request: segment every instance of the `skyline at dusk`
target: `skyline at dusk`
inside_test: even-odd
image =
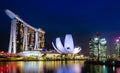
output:
[[[10,1],[4,0],[5,1],[0,1],[0,34],[1,34],[0,38],[0,42],[1,52],[2,50],[7,51],[8,49],[8,47],[10,32],[11,19],[5,14],[5,10],[8,9],[9,9],[20,16],[22,19],[32,26],[37,28],[41,28],[46,32],[45,35],[45,48],[49,49],[53,49],[51,42],[57,37],[64,37],[66,33],[67,34],[72,34],[75,44],[76,45],[81,47],[82,49],[82,53],[86,53],[87,49],[88,51],[88,46],[89,38],[94,36],[96,32],[99,32],[100,35],[105,37],[107,40],[108,49],[108,53],[114,53],[115,49],[114,45],[115,41],[116,38],[120,36],[120,4],[119,6],[120,1],[106,0],[102,0],[98,1],[94,0],[86,0],[78,1],[80,0],[71,1],[73,0],[66,1],[62,0],[58,1],[52,0],[53,1],[46,0],[48,1],[41,1],[37,0],[35,1],[25,0],[27,1],[22,0],[18,1],[14,0]],[[65,38],[61,39],[64,40],[64,39]]]

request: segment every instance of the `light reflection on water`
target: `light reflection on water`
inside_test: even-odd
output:
[[[0,73],[120,73],[120,67],[109,66],[101,65],[92,65],[84,64],[84,61],[25,61],[27,62],[23,61],[18,61],[16,62],[0,62]]]

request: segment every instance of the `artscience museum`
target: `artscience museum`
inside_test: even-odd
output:
[[[52,42],[52,45],[57,52],[61,54],[76,54],[80,52],[81,50],[81,48],[79,47],[75,47],[74,44],[73,39],[71,34],[66,34],[64,42],[64,46],[62,43],[60,37],[58,37],[55,39],[55,43]]]

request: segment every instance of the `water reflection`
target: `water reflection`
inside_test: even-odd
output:
[[[53,73],[82,73],[81,70],[82,72],[81,67],[79,64],[72,64],[74,65],[69,65],[64,67],[64,66],[57,69],[58,70]]]
[[[30,61],[26,62],[22,61],[17,61],[19,62],[0,62],[0,73],[120,73],[120,67],[111,66],[99,65],[84,64],[84,61]]]
[[[120,73],[120,67],[111,66],[99,65],[94,65],[88,64],[83,66],[85,67],[81,70],[83,70],[82,73]]]

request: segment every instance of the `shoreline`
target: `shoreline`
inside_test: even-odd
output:
[[[14,57],[10,57],[8,58],[0,58],[0,61],[77,61],[75,60],[80,61],[84,61],[82,60],[86,61],[86,59],[77,59],[63,58],[45,58],[31,57],[17,57],[19,58]]]

